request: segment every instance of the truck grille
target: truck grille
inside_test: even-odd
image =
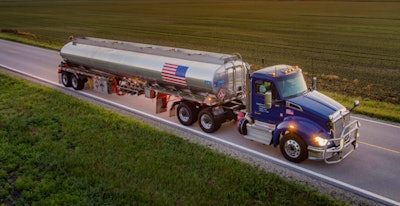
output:
[[[335,123],[334,121],[334,138],[340,138],[340,136],[342,133],[345,126],[349,124],[350,120],[350,113],[348,113],[346,114],[340,118],[337,119]],[[347,137],[346,137],[345,141],[349,138]],[[350,129],[349,127],[348,129]],[[345,132],[347,132],[346,130]]]

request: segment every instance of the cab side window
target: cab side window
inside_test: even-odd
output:
[[[266,81],[258,81],[260,82],[256,82],[257,95],[258,94],[264,95],[267,92],[271,92],[272,94],[272,99],[276,99],[276,93],[274,85],[270,82]]]

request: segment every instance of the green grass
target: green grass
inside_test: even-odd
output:
[[[21,43],[28,44],[40,47],[56,50],[59,50],[60,48],[61,47],[55,44],[45,42],[37,39],[37,37],[24,33],[20,33],[17,31],[13,31],[11,32],[1,32],[0,34],[0,38],[3,39],[17,42]]]
[[[201,146],[194,144],[165,132],[159,131],[136,120],[121,116],[44,87],[35,85],[0,73],[0,169],[0,205],[153,205],[293,205],[341,205],[342,203],[330,200],[307,187],[284,179],[273,174],[263,172],[251,166]]]
[[[394,104],[383,102],[375,101],[367,98],[357,97],[351,97],[344,95],[339,95],[341,94],[325,91],[322,92],[329,96],[342,104],[348,108],[352,108],[355,100],[360,100],[360,105],[352,111],[355,113],[364,115],[384,120],[395,122],[400,122],[400,104]]]
[[[263,1],[215,0],[195,1],[170,0],[132,1],[121,0],[113,1],[106,0],[102,1],[89,0],[83,1],[60,1],[44,0],[38,1],[21,0],[19,1],[0,1],[0,29],[16,30],[22,33],[33,34],[35,40],[59,48],[68,41],[69,35],[82,36],[91,36],[211,51],[227,53],[241,53],[246,61],[253,65],[254,70],[267,66],[283,63],[297,65],[314,76],[336,75],[340,78],[334,83],[322,81],[319,88],[342,94],[398,104],[400,103],[400,70],[398,66],[400,62],[400,23],[399,19],[400,1]]]

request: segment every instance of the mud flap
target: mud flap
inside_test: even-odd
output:
[[[156,114],[161,113],[167,111],[167,97],[168,95],[160,93],[157,94],[156,103]]]
[[[152,99],[156,97],[156,93],[155,90],[149,89],[150,88],[145,88],[145,97],[148,98]]]
[[[177,110],[177,106],[179,105],[180,101],[176,102],[173,102],[173,103],[169,111],[169,117],[171,117],[176,116]]]

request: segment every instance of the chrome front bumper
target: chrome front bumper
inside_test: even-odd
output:
[[[340,162],[344,159],[358,147],[357,141],[359,134],[360,123],[357,120],[353,121],[344,128],[339,138],[329,139],[326,146],[320,147],[308,146],[308,152],[310,160],[324,160],[328,164],[332,164]],[[334,144],[336,146],[330,146]]]

